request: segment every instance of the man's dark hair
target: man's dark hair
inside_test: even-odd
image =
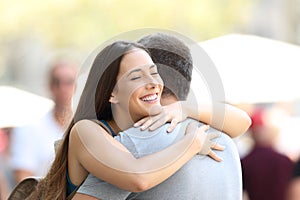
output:
[[[142,44],[150,51],[151,57],[154,62],[158,67],[159,72],[165,84],[162,96],[175,95],[178,100],[186,100],[189,92],[191,79],[192,75],[193,63],[191,54],[190,50],[185,43],[175,36],[163,33],[155,33],[144,36],[137,42]]]

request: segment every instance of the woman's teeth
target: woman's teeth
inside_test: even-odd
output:
[[[152,101],[156,99],[157,99],[157,94],[152,94],[154,95],[150,95],[142,98],[141,100],[146,101]]]

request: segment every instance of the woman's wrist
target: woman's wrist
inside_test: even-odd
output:
[[[193,147],[196,151],[196,153],[198,153],[202,150],[204,142],[205,142],[207,134],[206,133],[209,127],[208,125],[202,125],[196,122],[193,122],[189,124],[186,130],[186,135],[188,138],[189,136]]]
[[[196,119],[193,117],[194,113],[193,115],[193,111],[192,107],[194,107],[190,105],[188,101],[180,101],[181,106],[182,110],[182,114],[188,117]]]
[[[181,101],[182,108],[185,115],[198,121],[200,121],[204,123],[209,124],[211,123],[211,105],[208,103],[193,103],[186,101]]]

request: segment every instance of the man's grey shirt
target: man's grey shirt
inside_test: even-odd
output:
[[[188,199],[215,200],[242,200],[242,180],[240,160],[236,146],[230,137],[223,133],[219,137],[213,140],[219,144],[225,146],[225,151],[214,151],[224,160],[221,162],[217,162],[208,156],[196,155],[179,170],[169,178],[160,184],[146,191],[138,193],[133,193],[119,188],[97,178],[91,174],[87,178],[77,192],[92,196],[102,200],[140,199],[145,200],[149,199],[154,200],[158,199],[167,200],[184,200]],[[115,138],[119,141],[137,158],[139,158],[159,151],[167,147],[184,136],[186,127],[193,120],[188,119],[177,125],[173,132],[167,133],[168,123],[154,131],[142,131],[138,128],[131,128],[121,133]],[[208,132],[217,131],[211,127]]]

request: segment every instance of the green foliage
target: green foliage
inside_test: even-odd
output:
[[[85,49],[89,49],[119,33],[145,27],[168,29],[179,32],[199,41],[228,33],[236,30],[245,18],[244,14],[250,4],[248,0],[180,0],[176,1],[170,0],[133,0],[129,1],[119,0],[46,0],[42,1],[34,0],[28,0],[24,1],[16,0],[1,0],[0,9],[0,22],[1,26],[0,33],[1,40],[8,40],[23,35],[33,34],[37,35],[55,47],[74,46]]]

